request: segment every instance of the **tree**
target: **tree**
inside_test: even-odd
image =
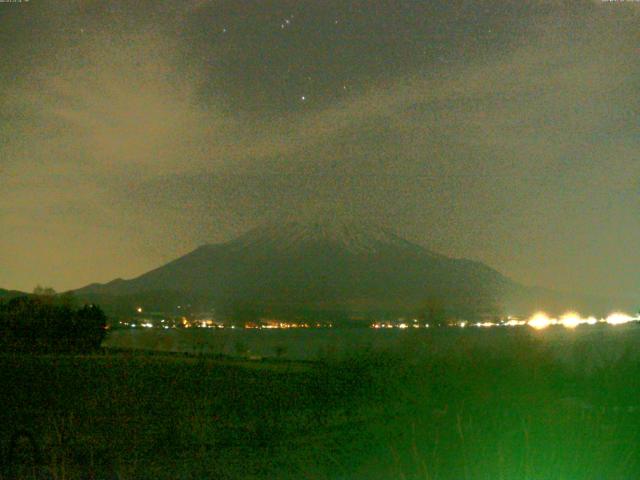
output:
[[[56,293],[56,292],[53,288],[49,287],[42,287],[41,285],[37,285],[34,289],[33,291],[33,295],[42,299],[47,299],[55,297]]]
[[[94,350],[99,348],[106,335],[106,330],[107,318],[103,311],[95,304],[85,305],[75,312],[76,337],[81,343],[84,350]]]
[[[77,309],[64,302],[57,302],[51,299],[49,295],[42,295],[38,295],[18,297],[0,306],[0,346],[6,349],[25,351],[90,351],[98,348],[106,334],[106,324],[107,318],[100,308],[94,305],[86,305]]]

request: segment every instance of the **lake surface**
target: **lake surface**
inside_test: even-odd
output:
[[[458,354],[468,348],[486,348],[488,352],[497,349],[518,347],[519,342],[533,339],[550,355],[577,367],[590,368],[627,358],[640,358],[640,324],[633,323],[619,326],[600,325],[594,326],[581,326],[574,330],[569,330],[562,327],[551,327],[542,331],[535,331],[528,327],[409,329],[297,329],[278,330],[230,329],[128,329],[111,331],[104,343],[105,347],[172,352],[177,352],[287,358],[293,360],[341,359],[364,352],[387,352],[417,358],[427,355],[439,355]]]

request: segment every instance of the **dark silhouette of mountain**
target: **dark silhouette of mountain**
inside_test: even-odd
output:
[[[117,279],[105,284],[92,284],[75,291],[77,295],[107,306],[116,304],[131,311],[137,303],[156,310],[170,311],[177,305],[189,303],[201,308],[212,307],[231,316],[243,310],[248,316],[317,314],[321,312],[340,312],[349,316],[361,316],[387,314],[405,314],[418,315],[426,310],[444,309],[448,315],[464,318],[482,317],[511,309],[540,308],[540,303],[546,294],[518,285],[495,270],[479,262],[463,259],[450,258],[403,239],[392,232],[378,226],[360,223],[322,222],[287,222],[258,227],[226,243],[205,245],[163,266],[130,280]]]
[[[0,301],[3,300],[9,300],[13,298],[24,296],[28,295],[27,294],[23,292],[14,290],[10,290],[2,289],[0,287]]]

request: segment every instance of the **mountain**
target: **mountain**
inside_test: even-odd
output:
[[[316,316],[341,314],[349,317],[368,317],[384,315],[417,315],[426,310],[438,309],[462,318],[475,318],[512,308],[528,308],[526,304],[539,305],[541,293],[516,284],[495,270],[479,262],[463,259],[450,258],[403,239],[387,229],[365,223],[327,222],[290,222],[258,227],[226,243],[205,245],[165,265],[130,280],[117,279],[105,284],[91,284],[74,292],[80,297],[129,312],[137,305],[163,312],[173,311],[179,305],[191,304],[194,309],[213,308],[227,316]]]
[[[18,291],[2,289],[0,287],[0,301],[5,300],[10,300],[10,299],[18,297],[27,295],[26,293]]]

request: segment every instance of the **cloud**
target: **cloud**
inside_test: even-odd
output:
[[[618,219],[629,238],[638,233],[629,217],[637,189],[639,143],[633,131],[639,101],[633,37],[636,18],[609,5],[588,8],[582,13],[556,11],[530,17],[507,48],[490,48],[469,60],[415,66],[365,81],[351,96],[286,112],[266,108],[254,115],[226,110],[224,89],[205,97],[201,94],[218,73],[202,59],[189,56],[175,37],[152,25],[129,30],[118,27],[75,29],[71,46],[34,65],[26,74],[5,84],[0,174],[0,219],[6,235],[0,248],[16,259],[41,246],[42,239],[21,241],[42,229],[54,240],[47,254],[70,258],[64,247],[65,238],[91,259],[89,244],[107,243],[110,252],[91,269],[65,274],[64,287],[138,273],[206,241],[221,240],[264,219],[291,210],[337,209],[394,223],[406,234],[446,253],[483,259],[524,281],[552,284],[559,275],[535,265],[549,264],[540,252],[559,258],[572,248],[616,257],[613,239],[592,232],[603,219]],[[118,247],[137,252],[130,261],[116,262]],[[207,51],[208,58],[218,59],[229,53],[213,45]],[[632,273],[617,286],[633,284]],[[605,261],[593,268],[596,273],[604,270]],[[24,273],[21,286],[34,276]],[[207,2],[191,2],[194,10]],[[0,275],[0,285],[11,280]]]

